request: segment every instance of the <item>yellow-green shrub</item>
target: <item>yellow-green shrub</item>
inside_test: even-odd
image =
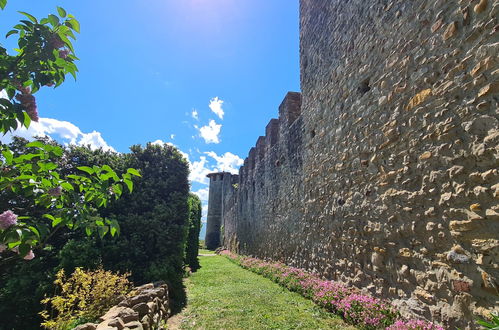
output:
[[[48,329],[66,329],[77,320],[94,320],[101,316],[111,307],[119,302],[118,297],[128,294],[132,287],[132,283],[128,281],[129,273],[121,275],[100,269],[93,271],[86,271],[80,268],[76,268],[73,274],[68,279],[62,269],[57,273],[55,283],[60,291],[59,295],[43,299],[42,302],[47,307],[44,311],[40,313],[44,320],[42,326]]]

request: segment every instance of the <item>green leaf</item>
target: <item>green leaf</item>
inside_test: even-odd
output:
[[[60,184],[62,188],[68,191],[74,191],[74,187],[68,182],[64,182]]]
[[[95,172],[93,168],[86,166],[80,166],[82,167],[78,167],[76,168],[91,175],[92,174],[96,173]]]
[[[117,233],[118,235],[119,230],[120,229],[114,226],[110,228],[112,229],[111,230],[110,233],[111,231],[111,236],[114,237]]]
[[[19,13],[25,16],[30,19],[30,21],[36,24],[38,24],[38,22],[36,18],[32,15],[28,13],[20,11],[19,12]]]
[[[109,231],[109,227],[107,226],[101,226],[96,229],[98,229],[99,237],[102,239]]]
[[[127,173],[131,174],[135,176],[141,177],[141,175],[139,171],[133,168],[128,168],[127,171]]]
[[[4,9],[7,3],[7,0],[0,0],[0,8],[3,9]]]
[[[44,146],[45,145],[41,142],[39,141],[35,141],[30,143],[29,143],[25,146],[28,147],[43,148]]]
[[[55,218],[52,222],[52,227],[55,227],[60,224],[63,220],[62,218],[58,217],[59,218]]]
[[[80,23],[75,19],[73,18],[67,21],[67,22],[71,27],[72,29],[78,33],[80,33]]]
[[[134,192],[133,191],[133,182],[131,180],[125,179],[124,182],[127,186],[130,193]]]
[[[23,115],[24,117],[22,122],[25,127],[27,128],[29,127],[31,123],[31,119],[28,114],[27,112],[23,112]]]
[[[22,257],[26,256],[31,249],[31,246],[27,244],[22,244],[20,245],[19,246],[19,253],[20,257]]]
[[[16,30],[11,30],[6,34],[5,38],[7,38],[12,35],[15,34],[16,34],[20,31]]]
[[[115,184],[117,185],[113,185],[113,189],[114,193],[118,196],[121,196],[122,194],[122,186],[119,184]]]
[[[62,156],[63,152],[63,149],[61,147],[55,146],[54,145],[52,152],[55,156],[59,157]]]
[[[54,27],[58,26],[60,22],[58,17],[52,14],[51,13],[48,17],[49,20],[53,27]]]
[[[14,246],[18,245],[19,242],[21,237],[19,231],[17,230],[13,230],[11,231],[10,231],[5,235],[4,240],[5,243],[9,243],[9,248],[11,248],[10,242],[11,243],[15,244]]]
[[[66,11],[62,8],[61,7],[57,7],[57,10],[59,14],[62,18],[65,18],[67,15]]]
[[[40,233],[37,228],[36,228],[32,226],[27,227],[39,238],[40,238]]]
[[[74,53],[74,49],[71,42],[66,35],[66,34],[59,30],[58,35],[60,38],[73,53]]]
[[[44,214],[43,217],[53,221],[55,221],[55,217],[50,214]]]
[[[93,232],[92,228],[90,227],[86,227],[85,230],[87,236],[91,236]]]
[[[108,165],[103,165],[102,168],[102,170],[109,172],[114,172],[112,168]]]
[[[494,325],[490,323],[483,320],[477,320],[477,323],[487,328],[489,328]]]
[[[114,219],[110,221],[111,235],[113,238],[116,234],[119,235],[120,233],[120,227],[118,221],[117,221]]]
[[[6,162],[8,165],[12,164],[13,157],[13,153],[8,149],[3,151],[2,152],[2,153],[5,158]]]

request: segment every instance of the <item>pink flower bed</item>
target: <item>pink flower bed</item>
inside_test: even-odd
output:
[[[418,320],[402,320],[399,313],[387,302],[362,293],[358,289],[347,287],[337,282],[325,280],[316,275],[297,268],[287,266],[281,263],[269,262],[254,258],[237,255],[225,249],[220,254],[228,258],[244,268],[262,275],[291,290],[295,291],[312,300],[329,311],[342,316],[348,323],[358,326],[363,329],[376,329],[385,328],[389,330],[443,330],[443,328],[430,322]]]

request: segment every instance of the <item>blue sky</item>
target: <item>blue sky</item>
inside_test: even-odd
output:
[[[64,143],[89,143],[125,153],[130,145],[158,141],[173,143],[188,156],[191,166],[192,190],[198,192],[203,200],[207,199],[207,186],[203,176],[211,170],[236,170],[271,118],[277,116],[277,108],[287,91],[299,91],[299,59],[298,0],[116,0],[96,1],[10,0],[5,10],[1,12],[0,29],[2,36],[22,18],[18,10],[29,12],[40,18],[55,12],[58,4],[74,15],[81,22],[81,33],[74,45],[79,59],[78,66],[80,71],[76,82],[68,77],[67,83],[56,89],[45,88],[36,95],[41,121],[28,132],[17,132],[21,135],[47,134]],[[2,37],[0,43],[12,50],[14,44]]]

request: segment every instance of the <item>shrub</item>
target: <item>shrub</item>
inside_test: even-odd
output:
[[[125,168],[132,164],[141,171],[142,177],[136,179],[136,187],[131,195],[124,196],[104,210],[103,216],[118,219],[121,230],[120,235],[110,240],[103,240],[100,247],[103,267],[114,271],[131,272],[131,280],[138,285],[159,281],[166,281],[171,287],[171,291],[174,308],[180,308],[186,299],[182,284],[187,228],[189,216],[188,200],[189,196],[188,165],[183,157],[176,148],[168,145],[153,145],[149,143],[146,147],[136,146],[131,147],[131,153],[123,155]]]
[[[185,264],[189,266],[192,271],[196,271],[199,267],[198,255],[199,249],[199,234],[201,227],[201,202],[198,196],[191,193],[188,200],[189,206],[189,220],[187,238],[185,256]]]
[[[77,268],[69,278],[67,278],[63,269],[57,273],[55,283],[60,290],[60,294],[53,297],[43,299],[42,303],[50,306],[52,314],[47,309],[40,313],[45,321],[41,325],[48,329],[66,329],[75,324],[75,320],[94,320],[103,315],[109,308],[118,303],[119,297],[125,295],[131,290],[132,286],[128,279],[129,273],[121,275],[100,269],[93,271],[86,271],[81,268]]]

